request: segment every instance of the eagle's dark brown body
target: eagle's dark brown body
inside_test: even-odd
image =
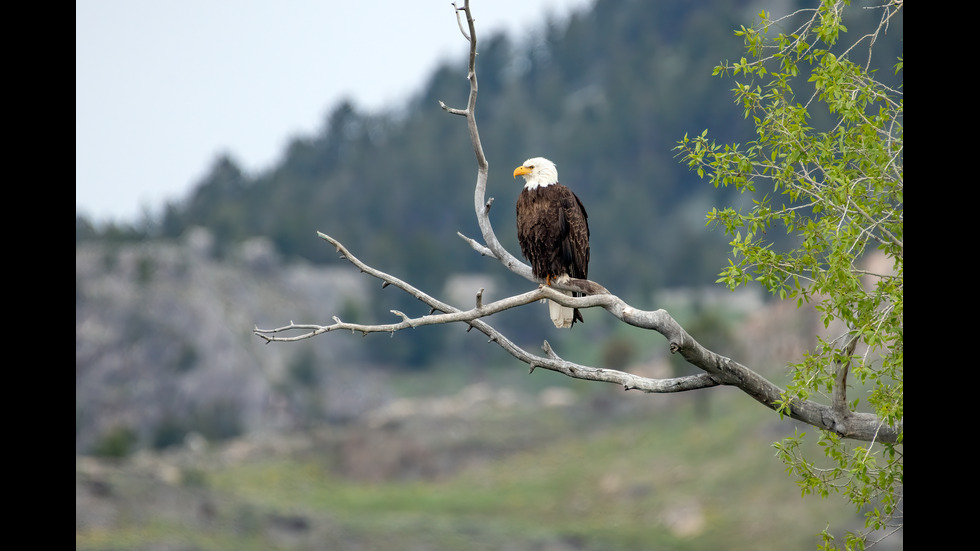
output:
[[[533,188],[525,187],[519,195],[516,208],[518,237],[522,253],[529,262],[535,277],[551,282],[562,276],[583,279],[588,279],[589,247],[589,230],[586,210],[576,195],[567,187],[557,182],[549,185],[539,185]],[[584,320],[576,308],[571,323]]]

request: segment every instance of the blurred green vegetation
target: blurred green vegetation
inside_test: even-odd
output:
[[[348,441],[349,436],[321,440],[321,444],[297,453],[262,456],[239,462],[205,461],[189,470],[187,491],[200,497],[212,507],[205,520],[166,521],[166,516],[133,512],[131,520],[109,530],[76,531],[76,549],[146,549],[182,541],[189,550],[262,549],[282,543],[275,529],[293,534],[287,549],[510,549],[515,550],[548,548],[594,550],[670,549],[685,550],[712,549],[740,550],[812,548],[816,535],[827,523],[848,526],[857,516],[834,500],[802,499],[769,445],[776,434],[793,430],[772,413],[740,396],[723,392],[712,398],[721,414],[703,419],[694,400],[681,396],[656,397],[660,404],[651,410],[650,397],[634,396],[646,404],[626,410],[603,412],[583,404],[568,408],[538,408],[521,405],[451,422],[454,430],[477,436],[490,461],[472,461],[462,469],[433,476],[383,480],[363,480],[341,474],[340,448],[325,443]],[[423,440],[413,432],[447,430],[440,421],[388,430],[383,438],[407,441]],[[119,494],[127,492],[121,476],[112,483]],[[433,446],[427,459],[438,462],[441,450]],[[351,431],[372,430],[352,426]]]

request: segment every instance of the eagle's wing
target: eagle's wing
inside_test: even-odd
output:
[[[570,276],[574,278],[587,279],[590,254],[589,242],[590,232],[588,225],[588,215],[581,201],[569,188],[562,186],[565,191],[561,199],[561,206],[559,217],[563,262],[568,268]]]

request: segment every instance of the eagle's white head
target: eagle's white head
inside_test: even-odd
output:
[[[523,176],[525,180],[525,189],[533,190],[540,186],[547,186],[558,183],[558,175],[556,165],[551,161],[542,157],[536,157],[527,160],[520,166],[515,169],[513,174],[515,179],[519,175]]]

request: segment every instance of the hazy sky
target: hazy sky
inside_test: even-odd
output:
[[[148,2],[133,0],[76,0],[76,211],[98,220],[134,221],[147,209],[157,214],[165,201],[184,197],[220,153],[228,153],[252,173],[270,168],[280,157],[290,138],[319,131],[328,112],[344,97],[351,97],[361,110],[374,111],[387,102],[398,106],[421,86],[441,60],[464,60],[469,47],[458,30],[450,0],[296,0],[285,2],[226,0]],[[470,0],[480,37],[489,37],[492,32],[508,29],[514,39],[541,28],[548,14],[560,17],[590,4],[590,0]]]

